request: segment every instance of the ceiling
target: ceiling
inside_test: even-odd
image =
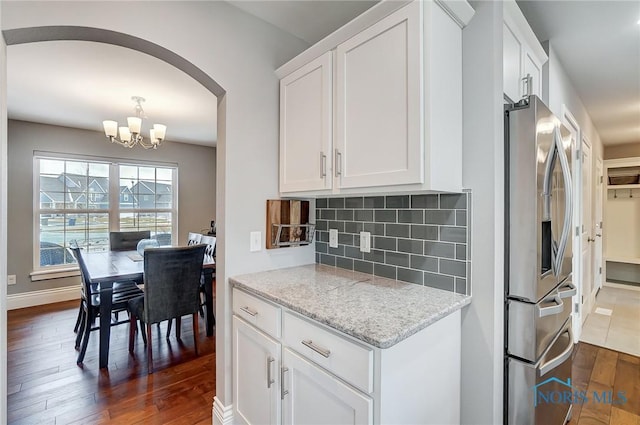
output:
[[[552,47],[557,53],[564,68],[585,106],[604,144],[609,145],[640,143],[640,24],[640,2],[636,1],[589,0],[585,1],[535,1],[528,0],[517,2],[540,41],[549,40]]]
[[[139,52],[108,44],[77,41],[56,41],[7,46],[8,112],[10,118],[101,131],[103,119],[112,119],[124,124],[126,117],[133,114],[132,96],[142,96],[148,100],[143,105],[148,118],[146,126],[155,122],[167,125],[167,140],[213,146],[216,139],[216,99],[208,90],[182,72],[160,60]],[[519,5],[540,40],[550,40],[605,144],[640,142],[640,24],[640,2],[595,0],[549,1],[520,0]],[[229,2],[235,6],[311,44],[315,43],[374,5],[377,1],[321,1],[317,0],[261,1],[242,1]]]
[[[109,44],[80,41],[48,41],[44,42],[11,45],[7,47],[7,92],[8,116],[12,119],[101,131],[103,120],[114,120],[126,126],[126,117],[134,115],[134,103],[131,96],[140,96],[146,99],[143,106],[147,119],[143,120],[143,136],[148,137],[148,130],[154,123],[167,124],[166,140],[213,146],[216,139],[216,97],[185,73],[159,59],[137,51]]]

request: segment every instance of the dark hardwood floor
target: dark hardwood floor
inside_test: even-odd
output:
[[[610,391],[615,395],[620,391],[624,393],[627,402],[616,404],[599,402],[590,397],[588,403],[574,405],[573,415],[569,425],[640,425],[640,358],[604,348],[584,343],[579,343],[574,351],[573,362],[573,378],[572,383],[574,387],[584,391],[589,395],[596,391],[600,393]],[[623,401],[620,397],[614,396],[619,401]]]
[[[205,336],[205,326],[201,319],[199,346],[200,355],[196,357],[193,348],[190,320],[183,320],[182,341],[177,341],[173,333],[168,343],[165,339],[166,324],[162,325],[161,336],[154,325],[153,341],[155,374],[147,376],[145,350],[140,338],[136,340],[135,358],[128,355],[128,325],[112,327],[110,361],[108,371],[100,371],[97,364],[98,336],[96,331],[91,337],[84,367],[77,366],[75,362],[77,353],[74,348],[75,335],[72,330],[77,315],[77,300],[12,311],[8,311],[8,419],[10,424],[98,424],[107,423],[130,424],[211,424],[212,403],[215,392],[215,338]],[[593,402],[575,405],[570,425],[640,425],[640,358],[580,342],[574,351],[573,384],[578,389],[588,391],[624,391],[627,401],[617,405]]]
[[[146,375],[146,352],[141,338],[137,337],[134,358],[128,354],[128,324],[112,327],[109,366],[108,370],[98,370],[98,331],[92,332],[83,368],[76,365],[75,335],[73,329],[78,309],[78,301],[70,301],[8,312],[8,423],[13,424],[86,424],[92,423],[145,424],[211,424],[212,404],[215,391],[215,337],[207,337],[204,321],[200,318],[199,357],[194,354],[191,320],[182,320],[182,340],[177,342],[173,329],[169,341],[165,339],[166,323],[162,324],[160,334],[153,325],[154,374]]]

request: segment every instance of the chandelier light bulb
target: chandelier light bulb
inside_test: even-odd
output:
[[[149,130],[150,140],[146,141],[142,135],[142,120],[146,117],[141,104],[146,100],[139,96],[134,96],[130,99],[135,102],[134,110],[135,116],[127,117],[127,126],[118,127],[117,121],[107,120],[103,121],[103,127],[106,135],[111,142],[120,144],[122,146],[131,148],[137,144],[141,145],[144,149],[156,149],[166,137],[166,126],[161,124],[154,124],[152,129]]]

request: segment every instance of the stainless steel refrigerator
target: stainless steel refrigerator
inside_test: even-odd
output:
[[[571,390],[571,358],[573,347],[571,324],[572,297],[577,291],[572,282],[572,231],[571,139],[568,131],[537,96],[530,96],[516,104],[505,106],[505,223],[505,354],[504,423],[516,425],[528,424],[560,425],[570,418],[571,401],[554,396]]]

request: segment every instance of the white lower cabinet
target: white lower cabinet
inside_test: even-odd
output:
[[[279,374],[281,361],[281,348],[280,343],[256,329],[256,328],[236,316],[233,319],[233,356],[234,364],[233,375],[235,404],[234,405],[236,423],[249,424],[279,424],[281,415]]]
[[[460,352],[461,346],[460,311],[454,312],[390,347],[385,349],[374,347],[263,299],[234,288],[233,347],[234,423],[253,424],[458,424],[460,420]]]
[[[287,425],[300,424],[373,424],[373,399],[352,388],[303,357],[285,347],[283,357],[283,423]]]

